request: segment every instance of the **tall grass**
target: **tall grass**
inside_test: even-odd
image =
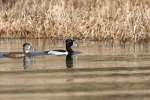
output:
[[[80,39],[105,40],[117,40],[122,41],[133,40],[131,41],[148,40],[150,37],[150,0],[0,0],[0,37],[5,38],[59,38],[63,39],[69,37],[74,37]]]

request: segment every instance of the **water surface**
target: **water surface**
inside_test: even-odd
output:
[[[56,100],[92,100],[149,100],[150,98],[150,53],[149,42],[140,43],[136,44],[132,43],[123,43],[100,42],[88,41],[77,41],[78,47],[72,48],[77,51],[82,53],[76,55],[70,56],[53,56],[47,55],[32,57],[26,57],[18,59],[15,59],[3,57],[0,58],[0,99],[3,100],[51,100],[49,99]],[[55,41],[48,39],[44,39],[20,40],[14,39],[12,40],[0,40],[0,52],[22,51],[22,45],[24,42],[28,42],[32,43],[35,51],[44,51],[54,49],[65,49],[64,41]]]

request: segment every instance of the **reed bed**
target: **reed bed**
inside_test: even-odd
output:
[[[64,39],[69,37],[73,37],[79,39],[103,40],[135,41],[146,40],[150,39],[150,0],[0,0],[0,37],[3,38],[57,38]]]

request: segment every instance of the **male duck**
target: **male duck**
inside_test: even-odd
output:
[[[10,52],[3,55],[10,58],[21,58],[25,56],[31,56],[32,48],[31,44],[29,43],[24,43],[23,46],[23,52]]]
[[[51,50],[47,52],[49,55],[55,55],[59,56],[64,55],[70,55],[74,54],[74,52],[71,47],[74,45],[75,45],[74,42],[74,40],[70,39],[68,39],[65,41],[66,45],[66,50]]]

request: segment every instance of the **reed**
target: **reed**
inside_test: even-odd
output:
[[[0,0],[0,37],[3,38],[57,38],[64,39],[69,37],[73,37],[79,39],[105,40],[113,40],[126,41],[130,40],[133,41],[148,40],[150,37],[150,0]]]

